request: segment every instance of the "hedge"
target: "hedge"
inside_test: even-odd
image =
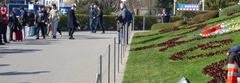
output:
[[[107,30],[116,30],[116,22],[115,20],[116,16],[110,15],[105,15],[103,18],[103,22],[106,29]],[[80,27],[81,31],[83,31],[89,30],[89,16],[87,15],[83,15],[79,14],[81,15],[77,15],[77,19],[79,23],[81,28]],[[145,28],[146,30],[150,30],[152,25],[158,23],[158,21],[162,18],[158,16],[145,16],[145,21],[146,19],[145,23],[146,21]],[[143,16],[134,16],[135,24],[135,28],[133,29],[138,30],[142,30],[143,28]],[[65,31],[68,30],[67,25],[67,17],[66,15],[62,15],[61,18],[61,20],[59,24],[59,28],[62,28],[60,29]],[[180,17],[174,16],[171,21],[177,21],[183,19]]]
[[[76,15],[77,19],[78,23],[79,21],[80,26],[80,30],[83,31],[89,30],[89,16],[85,15]],[[104,16],[103,19],[104,23],[104,27],[105,26],[107,30],[116,30],[115,16]],[[61,19],[59,23],[59,28],[62,28],[60,29],[65,31],[68,30],[67,25],[67,17],[66,15],[63,15],[62,14]]]
[[[218,12],[216,11],[209,11],[206,13],[200,14],[196,16],[192,19],[189,21],[186,22],[188,23],[186,24],[191,25],[203,22],[208,20],[212,18],[218,17]]]
[[[220,17],[221,16],[226,15],[224,16],[229,16],[236,13],[240,12],[240,5],[232,5],[234,6],[230,6],[223,9],[219,12]]]
[[[187,23],[183,20],[179,20],[174,22],[168,23],[160,23],[152,25],[151,30],[154,31],[159,31],[161,29],[167,28],[171,28],[181,26]]]

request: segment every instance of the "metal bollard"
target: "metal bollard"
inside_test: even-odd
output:
[[[100,71],[99,76],[99,83],[102,83],[102,55],[100,55],[100,60],[99,64],[100,62],[99,67],[99,73]]]
[[[116,82],[116,38],[114,38],[114,83]]]
[[[111,56],[110,58],[111,53],[110,55],[111,51],[110,53],[111,49],[111,45],[110,44],[108,48],[109,48],[108,52],[109,50],[108,57],[108,83],[110,83],[110,60]]]
[[[144,15],[143,18],[143,32],[145,29],[146,23],[145,25],[146,21],[145,23],[146,19]]]
[[[120,62],[120,43],[118,43],[118,72],[120,72],[119,70],[120,64],[119,66]]]
[[[123,64],[123,44],[119,45],[121,46],[120,50],[121,48],[121,64]]]

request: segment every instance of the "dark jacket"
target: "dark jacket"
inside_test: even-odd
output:
[[[35,17],[34,13],[30,13],[29,18],[28,25],[30,26],[34,26]]]
[[[95,20],[97,18],[98,13],[96,9],[94,7],[92,10],[91,8],[90,15],[90,19],[91,19]],[[95,17],[95,19],[93,18]]]
[[[20,28],[21,25],[15,13],[11,13],[10,17],[9,18],[9,26],[12,30],[17,31],[17,30],[21,30],[21,26]]]
[[[19,21],[20,22],[22,26],[26,26],[27,20],[28,19],[27,12],[24,11],[22,12],[21,13]]]
[[[75,11],[71,9],[68,13],[68,27],[70,28],[74,28],[78,26],[77,20],[75,15]]]
[[[36,23],[46,23],[48,20],[47,12],[45,11],[41,11],[37,13],[39,14],[36,15]]]
[[[97,11],[97,14],[98,18],[102,18],[103,16],[103,10],[101,9]]]

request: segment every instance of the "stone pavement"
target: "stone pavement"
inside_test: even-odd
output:
[[[76,40],[68,40],[67,33],[63,33],[65,34],[62,38],[54,40],[50,39],[45,40],[39,39],[41,40],[36,40],[33,38],[29,38],[21,42],[10,43],[10,44],[4,46],[0,46],[0,83],[94,83],[96,78],[96,74],[98,70],[99,55],[102,54],[103,56],[103,79],[103,83],[108,83],[106,82],[107,74],[107,60],[108,46],[109,44],[113,45],[113,39],[117,36],[117,32],[108,32],[105,34],[98,33],[94,34],[87,32],[77,32],[75,35]],[[111,50],[111,63],[113,62],[112,58],[113,50]],[[111,78],[113,75],[111,72]],[[113,67],[110,71],[112,72]],[[113,48],[113,46],[110,47]]]

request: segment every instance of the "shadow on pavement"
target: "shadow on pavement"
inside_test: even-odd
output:
[[[29,72],[18,72],[14,71],[12,72],[8,72],[0,73],[0,76],[5,76],[18,75],[27,75],[38,74],[45,73],[49,73],[51,71],[43,71]]]
[[[43,51],[40,49],[0,49],[0,54],[5,54],[18,53],[29,53],[39,51]]]
[[[47,40],[38,40],[32,39],[28,39],[28,40],[23,42],[24,45],[47,45],[51,44],[51,42]]]
[[[82,35],[75,35],[77,36],[73,36],[77,39],[110,39],[112,38],[104,37],[98,37],[94,36]]]
[[[10,64],[0,64],[0,67],[10,66]]]

